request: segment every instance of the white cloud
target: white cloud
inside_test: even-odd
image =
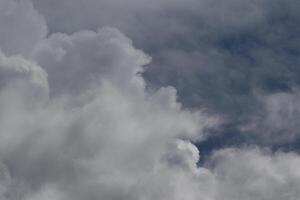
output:
[[[172,180],[178,181],[175,175],[177,170],[160,177],[168,169],[161,161],[168,143],[177,138],[204,139],[204,128],[216,125],[218,120],[199,111],[193,111],[183,110],[176,100],[176,90],[171,87],[162,88],[156,91],[146,92],[144,79],[138,74],[142,71],[142,66],[149,62],[149,58],[141,51],[134,48],[131,41],[116,29],[104,28],[96,32],[90,31],[82,31],[72,35],[60,34],[54,34],[40,41],[28,58],[37,62],[29,61],[19,56],[6,57],[2,54],[1,61],[1,73],[4,86],[0,92],[2,99],[8,98],[0,106],[4,108],[0,115],[1,162],[6,165],[11,176],[12,182],[5,194],[9,199],[20,198],[49,198],[58,195],[66,199],[91,199],[95,198],[116,199],[137,199],[141,196],[163,198],[158,190],[162,190],[166,198],[171,195],[177,198],[174,192],[181,185],[154,187],[150,193],[141,192],[160,179],[166,183]],[[186,146],[193,151],[193,158],[189,163],[190,167],[196,168],[197,152],[194,146]],[[42,100],[35,96],[39,89],[46,94]],[[186,172],[182,172],[181,179],[188,183],[191,177],[186,177]],[[186,151],[185,145],[181,143],[179,150]],[[17,101],[11,101],[11,95],[16,96]],[[197,192],[187,186],[185,190]],[[191,198],[196,194],[190,194]],[[199,184],[195,181],[193,185]]]
[[[0,56],[0,198],[7,200],[49,200],[80,200],[84,199],[129,200],[183,200],[246,200],[250,199],[279,200],[283,199],[294,200],[300,196],[299,191],[300,174],[297,168],[300,163],[299,155],[290,153],[268,153],[255,149],[228,149],[217,151],[203,167],[198,167],[199,151],[192,142],[206,139],[206,129],[217,126],[220,121],[218,117],[209,115],[204,111],[192,109],[184,109],[177,100],[176,88],[164,87],[158,89],[146,88],[146,82],[140,74],[143,70],[143,66],[150,62],[150,58],[142,51],[135,48],[131,40],[115,28],[103,28],[96,31],[82,30],[73,34],[55,33],[46,37],[42,18],[36,12],[29,2],[9,2],[0,0],[4,8],[12,7],[18,11],[9,13],[17,22],[12,24],[9,19],[4,25],[0,23],[0,29],[6,27],[6,23],[16,28],[22,28],[19,23],[28,23],[23,35],[0,35],[0,47],[3,51]],[[15,45],[15,40],[30,41],[25,45]],[[1,38],[9,38],[8,43],[1,43]]]
[[[253,199],[276,200],[284,199],[293,200],[298,199],[300,195],[299,191],[300,173],[296,166],[300,163],[299,155],[292,153],[278,153],[272,154],[265,151],[253,148],[255,149],[227,149],[216,152],[212,158],[211,164],[214,166],[212,170],[218,182],[216,199],[229,200],[248,200]]]

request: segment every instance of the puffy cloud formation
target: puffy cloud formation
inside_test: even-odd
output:
[[[22,1],[0,0],[0,49],[0,200],[94,200],[98,199],[115,200],[183,200],[246,200],[251,199],[278,200],[284,199],[293,200],[299,198],[300,173],[297,168],[300,162],[300,157],[297,153],[269,152],[258,147],[248,148],[230,148],[217,150],[199,167],[200,154],[194,143],[206,140],[210,135],[212,129],[216,131],[223,120],[221,116],[211,114],[211,107],[204,103],[196,109],[187,108],[177,101],[177,89],[170,86],[159,87],[155,84],[147,83],[143,75],[151,68],[151,58],[132,44],[137,40],[137,45],[151,49],[151,37],[148,44],[144,43],[147,39],[146,28],[157,27],[162,38],[152,45],[156,48],[171,41],[166,38],[173,31],[182,34],[192,30],[188,23],[184,28],[177,24],[178,20],[188,21],[192,18],[180,17],[176,11],[188,12],[191,16],[197,14],[197,6],[203,6],[201,12],[219,31],[223,30],[221,16],[225,15],[224,20],[231,20],[231,28],[241,28],[245,22],[253,23],[262,17],[260,3],[251,4],[233,0],[227,4],[221,3],[220,8],[213,2],[188,0],[188,4],[177,1],[154,1],[144,14],[143,1],[128,0],[125,6],[124,1],[46,1]],[[162,50],[153,51],[154,58],[159,58],[158,54],[168,55],[175,67],[188,62],[194,63],[185,52],[167,51],[164,46]],[[274,99],[262,98],[269,114],[263,124],[271,124],[274,107],[285,103],[280,94]],[[136,12],[136,19],[146,22],[143,27],[128,26],[127,22],[131,20]],[[176,23],[167,30],[163,30],[164,21],[154,23],[153,19],[163,19]],[[202,62],[218,62],[218,60],[209,61],[203,54],[194,53],[190,55]],[[116,28],[103,27],[103,25],[113,25],[123,30],[134,38],[134,42]],[[127,12],[120,8],[130,5],[132,9]],[[247,17],[241,20],[236,17],[245,13]],[[237,12],[233,15],[230,8],[234,5]],[[215,52],[214,55],[223,56],[222,52]],[[217,14],[213,16],[206,7]],[[99,14],[98,7],[105,13]],[[46,22],[50,25],[48,34]],[[37,9],[45,16],[45,21]],[[99,23],[97,15],[102,16]],[[66,11],[60,14],[62,7]],[[123,20],[117,24],[120,16]],[[154,65],[161,62],[154,61]],[[286,112],[293,112],[292,108]]]
[[[218,182],[217,186],[218,191],[216,199],[229,200],[236,200],[241,199],[245,200],[256,199],[264,199],[268,200],[275,199],[287,199],[291,200],[299,198],[299,184],[300,176],[299,171],[296,166],[299,164],[299,155],[291,153],[277,153],[274,155],[270,155],[270,153],[256,149],[251,150],[247,149],[240,150],[234,149],[226,149],[215,153],[212,158],[211,164],[214,166],[213,171]]]
[[[256,94],[257,89],[264,95],[270,95],[280,92],[287,92],[293,88],[299,87],[299,71],[297,67],[299,63],[299,39],[300,30],[298,26],[300,20],[298,0],[219,0],[188,0],[184,1],[176,0],[155,0],[150,3],[145,0],[88,0],[84,1],[76,0],[33,0],[34,5],[44,15],[49,27],[50,32],[61,32],[72,33],[84,29],[96,30],[100,27],[109,25],[116,27],[130,37],[138,47],[144,49],[154,59],[143,74],[146,80],[153,86],[158,88],[171,85],[177,88],[179,100],[186,106],[192,108],[206,107],[212,112],[222,115],[227,119],[227,128],[223,128],[220,134],[225,134],[231,131],[233,125],[236,132],[244,133],[244,129],[239,128],[249,125],[259,112],[265,109],[263,103]],[[285,131],[275,133],[283,136],[290,133]],[[253,131],[247,131],[247,135],[259,135]]]

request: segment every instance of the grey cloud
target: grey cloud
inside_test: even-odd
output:
[[[0,42],[1,48],[4,53],[8,55],[19,54],[27,55],[28,52],[30,52],[40,39],[46,36],[47,32],[47,27],[44,18],[34,9],[32,4],[28,1],[22,1],[18,2],[14,1],[2,0],[0,2],[0,24],[1,28],[0,33]]]
[[[139,77],[135,75],[143,71],[142,66],[149,63],[150,58],[140,51],[130,46],[132,42],[117,30],[110,28],[106,28],[96,32],[92,31],[82,31],[75,33],[71,36],[64,34],[54,34],[43,40],[38,44],[33,53],[32,56],[37,62],[45,68],[49,76],[49,81],[54,92],[54,93],[58,93],[62,90],[65,92],[78,92],[83,89],[87,89],[93,81],[94,83],[101,80],[101,78],[112,79],[118,82],[123,82],[134,81],[130,79],[139,79]],[[141,79],[139,84],[143,85],[143,81]]]
[[[224,116],[229,124],[233,124],[239,132],[239,127],[251,123],[251,119],[263,106],[255,93],[256,89],[267,95],[278,92],[284,92],[299,86],[299,40],[299,3],[295,0],[282,1],[278,0],[248,1],[235,0],[223,1],[189,0],[184,2],[180,1],[158,0],[150,3],[143,0],[111,1],[104,0],[73,1],[33,1],[36,8],[43,13],[50,28],[50,32],[60,31],[70,33],[86,28],[95,30],[100,26],[112,25],[118,28],[129,36],[138,47],[143,49],[150,54],[153,60],[147,67],[143,74],[148,83],[154,87],[173,85],[178,91],[179,100],[187,107],[207,108],[211,111]],[[223,134],[231,130],[223,130]],[[251,135],[258,135],[251,133],[247,132]]]
[[[275,78],[288,72],[292,68],[282,68],[287,64],[283,53],[271,49],[278,40],[283,47],[287,32],[279,32],[281,37],[270,40],[267,47],[261,45],[257,39],[253,48],[253,41],[239,35],[243,31],[257,29],[257,23],[265,22],[268,9],[269,1],[257,2],[231,0],[227,2],[190,0],[186,2],[165,0],[152,2],[145,8],[145,1],[62,1],[34,1],[35,8],[44,15],[49,26],[50,34],[46,35],[45,22],[42,16],[31,6],[30,2],[0,0],[0,5],[12,5],[22,11],[9,13],[17,23],[11,23],[11,18],[4,18],[0,28],[9,26],[9,30],[20,29],[21,35],[6,35],[8,43],[0,43],[3,53],[0,57],[0,198],[7,200],[40,200],[123,199],[127,200],[156,199],[214,200],[283,199],[293,200],[299,198],[299,155],[295,153],[269,152],[259,148],[227,149],[217,150],[200,167],[198,162],[201,155],[194,143],[208,139],[211,128],[215,129],[225,120],[235,120],[234,116],[252,120],[257,116],[256,110],[247,115],[249,111],[261,104],[266,118],[255,132],[269,129],[275,115],[284,110],[284,115],[275,118],[279,120],[287,115],[293,118],[298,107],[296,94],[282,93],[272,94],[279,89],[265,88],[264,77]],[[153,64],[149,64],[151,59],[142,50],[138,50],[133,44],[146,49],[153,57]],[[11,42],[21,39],[30,43],[19,46]],[[288,121],[283,121],[280,127],[290,132]],[[260,38],[271,29],[254,32]],[[122,29],[108,28],[98,28],[104,25],[112,25]],[[241,107],[246,107],[247,113],[238,114]],[[231,37],[239,32],[238,43]],[[239,47],[244,50],[242,55],[234,51]],[[291,67],[298,61],[294,58],[289,61]],[[188,99],[192,92],[196,101],[192,102]],[[176,79],[168,79],[173,73],[177,74]],[[132,39],[128,39],[121,31],[126,32]],[[252,67],[253,58],[259,65]],[[128,24],[132,19],[140,23]],[[162,36],[157,39],[149,37],[154,35]],[[286,104],[290,105],[289,109],[282,109]],[[261,92],[262,97],[257,96],[257,91]],[[170,82],[177,87],[168,86]],[[178,98],[184,101],[182,106]],[[24,22],[28,27],[21,27]]]
[[[41,102],[48,98],[49,88],[47,78],[47,73],[39,66],[34,63],[35,62],[28,61],[20,56],[12,56],[6,57],[0,50],[0,88],[2,92],[0,92],[1,105],[0,107],[4,110],[9,107],[15,107],[14,103],[19,104],[25,105],[29,105]]]
[[[257,94],[258,98],[262,102],[263,106],[261,110],[256,112],[258,113],[253,116],[250,123],[241,128],[246,132],[252,131],[260,135],[258,135],[264,142],[269,143],[287,144],[291,141],[296,141],[299,137],[299,127],[298,123],[299,115],[299,110],[300,106],[298,101],[299,99],[299,92],[296,88],[289,92],[280,92],[268,95]]]
[[[268,151],[255,148],[253,149],[226,149],[216,152],[212,158],[211,163],[214,166],[213,171],[218,181],[218,192],[216,198],[225,200],[229,199],[233,200],[238,199],[248,200],[253,199],[286,199],[293,200],[299,198],[299,180],[300,182],[299,171],[295,167],[300,160],[298,154],[289,153],[287,154],[278,152],[272,156]]]
[[[110,1],[106,0],[88,0],[84,2],[78,1],[45,1],[33,1],[37,9],[44,14],[47,22],[52,32],[57,32],[57,31],[70,33],[85,29],[96,29],[100,26],[110,25],[118,28],[134,39],[135,43],[144,47],[150,50],[169,47],[173,47],[181,41],[188,44],[197,43],[199,38],[208,40],[217,35],[224,34],[224,32],[236,32],[245,28],[252,27],[257,23],[263,21],[266,14],[265,9],[269,6],[267,1],[241,1],[237,0],[223,1],[190,0],[183,2],[178,0],[174,1],[166,0],[154,1],[150,3],[144,0],[127,0],[126,2],[117,0]]]
[[[167,143],[176,138],[204,139],[205,128],[216,124],[218,120],[199,111],[193,111],[183,110],[176,100],[176,90],[171,87],[162,88],[156,91],[146,92],[144,79],[139,75],[143,65],[149,62],[149,58],[141,51],[136,49],[132,46],[131,41],[116,29],[104,28],[96,32],[90,31],[82,31],[72,35],[60,34],[55,34],[39,40],[33,51],[24,58],[20,56],[9,56],[1,55],[1,79],[4,85],[0,92],[1,105],[2,111],[0,115],[0,132],[1,150],[0,159],[6,171],[2,170],[10,180],[2,179],[3,185],[2,195],[4,199],[37,199],[41,198],[74,199],[131,199],[150,198],[154,196],[162,200],[159,189],[154,187],[152,192],[146,194],[142,191],[149,187],[154,182],[158,183],[159,176],[166,170],[160,160],[164,151],[168,151],[165,147]],[[42,101],[33,95],[28,96],[28,92],[38,91],[40,88],[46,95]],[[171,196],[176,189],[172,184],[162,189],[166,196]],[[166,183],[173,178],[174,171],[160,179]],[[190,178],[185,176],[185,171],[182,175],[188,183]],[[11,95],[15,96],[17,101],[12,100]],[[64,76],[60,76],[59,72],[64,72]],[[151,179],[152,174],[157,178]],[[141,181],[144,185],[138,186]],[[186,186],[186,191],[191,189]],[[192,192],[197,193],[194,188]],[[155,172],[157,167],[159,171]]]

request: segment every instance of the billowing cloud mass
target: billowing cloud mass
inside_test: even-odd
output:
[[[33,0],[35,7],[44,15],[48,25],[50,33],[61,32],[70,34],[85,29],[97,30],[101,26],[111,26],[116,27],[133,39],[135,45],[150,54],[153,59],[143,74],[145,79],[155,88],[172,85],[177,88],[179,100],[187,107],[193,108],[206,107],[212,112],[225,117],[227,121],[226,128],[221,129],[220,134],[225,134],[234,129],[242,134],[258,135],[255,131],[245,132],[241,127],[248,126],[256,116],[265,108],[257,92],[267,96],[279,92],[289,92],[294,88],[299,86],[299,38],[300,30],[298,25],[300,21],[299,4],[297,0],[204,0],[155,0],[150,3],[145,0],[88,0],[84,1],[76,0]],[[287,131],[279,132],[271,134],[291,134]]]
[[[300,157],[296,151],[274,150],[273,145],[289,144],[299,137],[297,121],[299,117],[297,78],[291,73],[297,63],[297,39],[290,35],[293,23],[285,18],[275,21],[285,11],[278,12],[278,6],[267,1],[216,1],[200,0],[176,1],[164,0],[149,2],[142,0],[89,0],[85,1],[57,0],[0,0],[0,199],[7,200],[174,200],[295,200],[300,198]],[[255,144],[246,143],[213,149],[213,145],[205,144],[211,149],[206,156],[196,148],[217,135],[224,138],[225,144],[229,126],[239,134],[254,138]],[[298,19],[293,0],[289,0],[280,7],[291,11],[291,19]],[[288,37],[292,43],[285,44]],[[264,25],[266,29],[256,29]]]

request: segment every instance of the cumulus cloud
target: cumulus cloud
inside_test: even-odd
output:
[[[108,79],[121,85],[131,81],[135,83],[142,90],[144,86],[143,79],[137,75],[142,72],[142,66],[149,63],[150,58],[143,53],[143,52],[136,49],[131,45],[132,42],[121,33],[115,29],[109,28],[95,32],[93,31],[82,31],[75,33],[71,36],[64,34],[57,33],[50,36],[38,44],[33,54],[34,59],[45,68],[49,76],[49,81],[54,92],[55,93],[61,92],[65,93],[74,92],[79,92],[84,89],[88,89],[93,82],[97,82],[104,79]]]
[[[138,47],[143,49],[151,55],[154,61],[147,65],[147,70],[143,72],[144,78],[153,86],[158,88],[171,85],[177,88],[179,100],[187,107],[207,108],[212,112],[222,115],[227,119],[228,127],[232,125],[236,126],[236,131],[244,132],[237,127],[252,124],[252,119],[264,106],[254,91],[259,90],[266,95],[271,95],[278,92],[284,92],[299,87],[299,70],[295,67],[299,65],[299,30],[298,26],[300,18],[299,13],[299,5],[297,0],[276,1],[266,0],[261,1],[245,0],[210,1],[206,0],[188,0],[184,2],[177,0],[155,0],[150,3],[143,0],[127,0],[126,2],[117,0],[89,0],[85,1],[53,0],[33,1],[34,6],[44,15],[49,27],[50,32],[60,32],[72,33],[85,29],[97,30],[99,26],[112,26],[116,27],[129,36]],[[231,130],[224,128],[220,134],[224,134]],[[254,136],[258,133],[249,133]]]
[[[298,187],[300,179],[299,172],[295,167],[300,160],[298,154],[288,153],[281,153],[279,152],[272,156],[270,152],[257,149],[245,149],[241,150],[235,149],[226,149],[215,153],[210,164],[214,165],[213,171],[218,181],[218,190],[217,199],[246,199],[244,200],[253,199],[296,199],[300,196]]]
[[[217,150],[199,167],[201,153],[194,144],[205,139],[224,122],[223,116],[218,116],[214,106],[201,97],[197,108],[187,108],[178,101],[177,88],[164,84],[147,82],[145,73],[157,64],[164,69],[160,60],[165,57],[179,75],[182,71],[179,66],[200,62],[204,80],[210,82],[205,76],[209,74],[213,77],[224,71],[223,58],[235,59],[224,50],[209,47],[189,54],[184,50],[179,51],[166,47],[175,37],[172,31],[182,36],[190,35],[195,24],[184,24],[197,15],[197,8],[202,7],[200,16],[211,24],[212,29],[224,32],[223,20],[230,23],[230,29],[241,29],[246,23],[254,24],[263,18],[264,5],[258,2],[252,3],[233,0],[227,4],[223,2],[219,6],[214,2],[190,0],[186,3],[165,0],[152,2],[147,9],[143,8],[144,1],[129,0],[125,5],[123,1],[44,1],[20,1],[0,0],[0,30],[0,198],[4,200],[93,200],[99,199],[146,200],[151,199],[164,200],[168,199],[177,200],[238,200],[257,199],[274,200],[285,199],[294,200],[300,196],[299,191],[300,175],[297,169],[300,159],[298,154],[292,153],[269,152],[258,147],[239,149],[232,148]],[[264,124],[268,124],[272,119],[274,107],[282,102],[280,95],[266,100],[266,108],[271,104],[270,112]],[[221,94],[203,87],[201,91],[205,95],[211,92],[211,97],[230,98],[225,89]],[[153,37],[147,42],[148,31],[152,27],[162,38],[152,45]],[[183,81],[190,76],[194,85],[194,72],[200,69],[191,67],[189,72],[183,71]],[[154,60],[151,67],[151,57],[134,46],[135,42],[139,46],[151,51]],[[244,80],[239,76],[244,71],[230,71],[231,76]],[[116,28],[103,27],[103,25],[116,26],[133,38],[133,41]],[[224,78],[220,78],[216,85],[224,90]],[[173,24],[168,31],[162,29],[166,24]],[[133,19],[137,22],[136,27],[127,23]],[[246,14],[247,18],[239,19],[241,14]],[[213,68],[217,63],[221,64],[221,68]],[[206,8],[217,14],[213,16]],[[50,27],[48,35],[46,21]],[[150,50],[164,46],[161,50]],[[122,7],[131,8],[126,12]],[[231,13],[232,9],[239,12]],[[164,19],[160,23],[157,19]]]
[[[1,87],[0,95],[1,103],[1,159],[3,176],[1,194],[4,199],[96,199],[100,198],[113,199],[128,199],[155,196],[162,199],[159,186],[147,195],[143,191],[153,182],[157,182],[156,178],[152,179],[152,173],[158,178],[164,167],[159,165],[165,165],[161,160],[168,144],[177,138],[203,139],[206,128],[215,124],[218,119],[206,116],[199,111],[193,111],[183,110],[180,104],[176,100],[176,89],[168,87],[146,92],[145,82],[140,73],[143,65],[147,64],[150,60],[143,52],[134,48],[131,41],[116,29],[104,28],[97,31],[81,31],[72,35],[62,34],[57,33],[37,40],[38,44],[24,55],[19,52],[12,56],[7,52],[0,57]],[[162,190],[166,196],[173,195],[175,187],[171,185]],[[175,171],[161,179],[167,182]],[[26,40],[28,35],[23,35],[22,39]],[[28,5],[28,13],[33,8]],[[183,173],[183,178],[188,179]],[[139,181],[143,183],[140,187]]]

